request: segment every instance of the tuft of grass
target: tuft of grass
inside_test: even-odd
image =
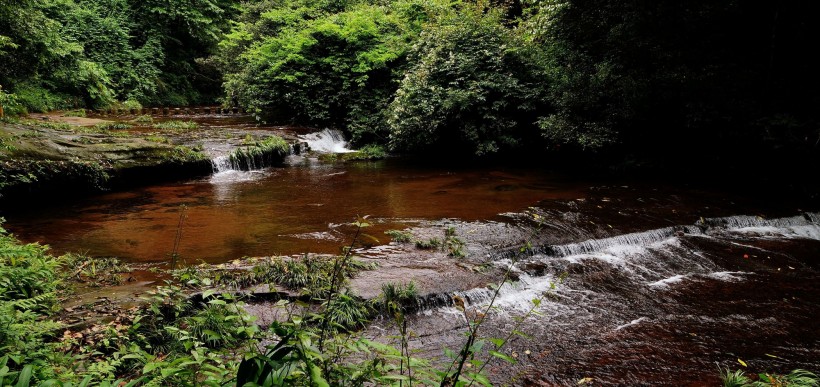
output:
[[[342,155],[344,160],[378,160],[383,159],[387,156],[387,152],[385,150],[381,145],[373,144],[362,146],[358,151]]]
[[[770,373],[761,373],[757,375],[758,379],[754,381],[741,370],[731,371],[728,367],[724,369],[719,366],[720,376],[724,387],[769,387],[773,386],[794,387],[816,387],[820,386],[820,380],[817,375],[806,370],[796,369],[785,375]]]
[[[412,281],[406,284],[402,284],[386,283],[382,285],[382,292],[375,302],[380,305],[382,311],[392,314],[396,312],[405,312],[406,306],[411,304],[418,298],[418,291],[414,282]]]
[[[415,245],[417,248],[426,250],[435,249],[441,246],[442,242],[437,238],[431,238],[425,241],[423,240],[419,240],[415,241]]]
[[[412,240],[413,236],[410,232],[398,230],[391,230],[393,229],[383,232],[387,235],[394,241],[400,243],[407,243]]]
[[[731,371],[728,367],[724,369],[719,367],[720,372],[722,381],[724,387],[742,387],[747,386],[752,382],[745,374],[742,370]]]

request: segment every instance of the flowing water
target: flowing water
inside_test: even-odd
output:
[[[484,309],[492,299],[495,306],[481,332],[484,337],[506,337],[514,327],[530,335],[529,339],[515,337],[503,351],[517,359],[515,366],[493,361],[487,369],[492,381],[517,385],[575,385],[586,377],[597,385],[718,385],[718,365],[738,369],[743,359],[749,372],[786,372],[797,367],[820,372],[820,215],[815,208],[801,208],[797,203],[696,188],[639,183],[606,184],[521,168],[459,168],[411,165],[395,159],[377,162],[329,163],[312,157],[292,155],[283,166],[240,172],[224,156],[230,150],[216,143],[205,148],[214,156],[214,174],[208,178],[105,194],[49,208],[9,213],[6,227],[23,240],[45,242],[58,252],[83,251],[93,255],[113,255],[132,261],[165,261],[171,251],[181,215],[184,219],[179,253],[188,261],[222,262],[240,257],[311,252],[334,253],[351,238],[351,221],[358,215],[370,215],[374,248],[362,251],[365,257],[385,260],[381,271],[398,279],[421,281],[429,274],[431,293],[420,299],[409,324],[415,334],[409,345],[421,355],[442,360],[442,347],[458,348],[464,340],[465,314],[452,306],[461,299],[471,314]],[[394,228],[423,228],[443,219],[456,226],[473,253],[483,256],[487,264],[510,270],[512,280],[496,293],[478,280],[459,280],[477,275],[458,267],[453,258],[437,257],[439,267],[416,259],[412,254],[389,261],[389,240],[381,231]],[[350,150],[337,133],[327,131],[311,134],[295,133],[314,150],[339,153]],[[389,321],[379,320],[366,330],[368,335],[388,341],[396,333]],[[516,254],[525,233],[538,232],[531,254]],[[361,288],[378,286],[365,274],[353,284]],[[517,317],[528,316],[519,326]]]

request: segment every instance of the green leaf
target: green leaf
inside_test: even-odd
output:
[[[511,364],[515,364],[516,360],[510,356],[500,352],[491,350],[490,352],[489,350],[489,354],[493,356],[503,360]]]
[[[310,378],[313,385],[317,387],[330,387],[326,380],[322,376],[320,368],[311,362],[307,362],[310,374]]]
[[[27,365],[21,370],[16,387],[27,387],[30,385],[30,381],[32,376],[33,366],[31,365]]]
[[[486,387],[492,387],[492,384],[486,376],[481,374],[470,374],[470,377],[475,381]]]

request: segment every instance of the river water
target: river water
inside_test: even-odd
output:
[[[180,230],[178,253],[188,262],[224,262],[244,256],[290,255],[308,252],[334,253],[349,242],[355,216],[370,215],[374,252],[391,241],[382,232],[388,229],[422,228],[446,218],[468,242],[468,251],[482,255],[481,261],[499,268],[511,267],[514,281],[501,289],[481,333],[488,337],[504,337],[514,327],[532,336],[514,339],[502,350],[519,361],[514,366],[494,361],[487,369],[493,382],[517,385],[574,385],[588,377],[594,385],[718,385],[718,367],[743,368],[738,359],[747,364],[747,372],[786,372],[797,367],[820,372],[820,216],[815,208],[754,194],[731,193],[682,185],[603,181],[558,175],[535,168],[485,168],[421,166],[396,159],[376,162],[333,163],[306,156],[291,156],[283,166],[253,171],[234,171],[215,164],[216,174],[207,178],[104,194],[44,208],[10,213],[5,226],[23,240],[47,243],[58,252],[77,251],[141,262],[166,262]],[[459,348],[466,325],[463,313],[452,306],[455,295],[464,300],[469,311],[484,311],[494,291],[470,281],[453,280],[459,270],[452,258],[436,257],[440,266],[417,262],[410,253],[391,263],[386,260],[382,270],[410,281],[426,268],[431,291],[411,317],[411,348],[423,356],[442,359],[442,347]],[[396,332],[389,321],[378,320],[365,332],[388,342]],[[525,234],[537,233],[534,254],[514,255]],[[323,142],[323,149],[345,151],[344,144],[326,137],[308,139]],[[537,297],[542,304],[519,326],[517,320],[532,308]],[[359,286],[377,286],[364,274]],[[491,231],[483,235],[469,233],[483,227]]]

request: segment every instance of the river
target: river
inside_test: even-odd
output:
[[[349,224],[358,216],[369,215],[372,248],[360,250],[361,256],[381,262],[380,270],[352,281],[362,293],[372,292],[385,278],[417,281],[426,295],[410,322],[417,335],[409,345],[424,356],[440,359],[442,347],[457,348],[464,339],[465,316],[452,306],[455,295],[464,300],[469,310],[483,310],[493,295],[484,278],[460,267],[453,257],[424,255],[411,246],[397,247],[382,231],[409,228],[420,234],[448,225],[467,241],[468,261],[512,269],[515,281],[501,289],[482,334],[501,338],[515,326],[532,337],[514,339],[504,351],[517,358],[517,365],[493,363],[488,368],[492,381],[517,385],[574,385],[588,377],[596,385],[717,385],[718,366],[742,369],[741,359],[751,372],[786,372],[797,367],[820,372],[820,217],[815,209],[787,200],[771,200],[749,187],[749,194],[678,184],[588,179],[546,172],[542,168],[421,166],[398,159],[341,163],[324,161],[313,156],[292,155],[283,166],[251,171],[234,171],[215,164],[215,174],[207,178],[110,193],[8,214],[6,227],[23,240],[47,243],[57,252],[79,251],[98,256],[117,256],[132,262],[167,262],[180,230],[178,253],[188,262],[219,263],[246,256],[293,255],[310,252],[334,253],[349,242],[353,229]],[[376,320],[365,333],[387,341],[396,332],[388,321]],[[535,242],[534,253],[519,256],[513,253],[527,239]],[[532,299],[539,297],[541,304],[519,327],[516,320],[533,307]],[[344,144],[330,144],[329,149],[344,150]]]

